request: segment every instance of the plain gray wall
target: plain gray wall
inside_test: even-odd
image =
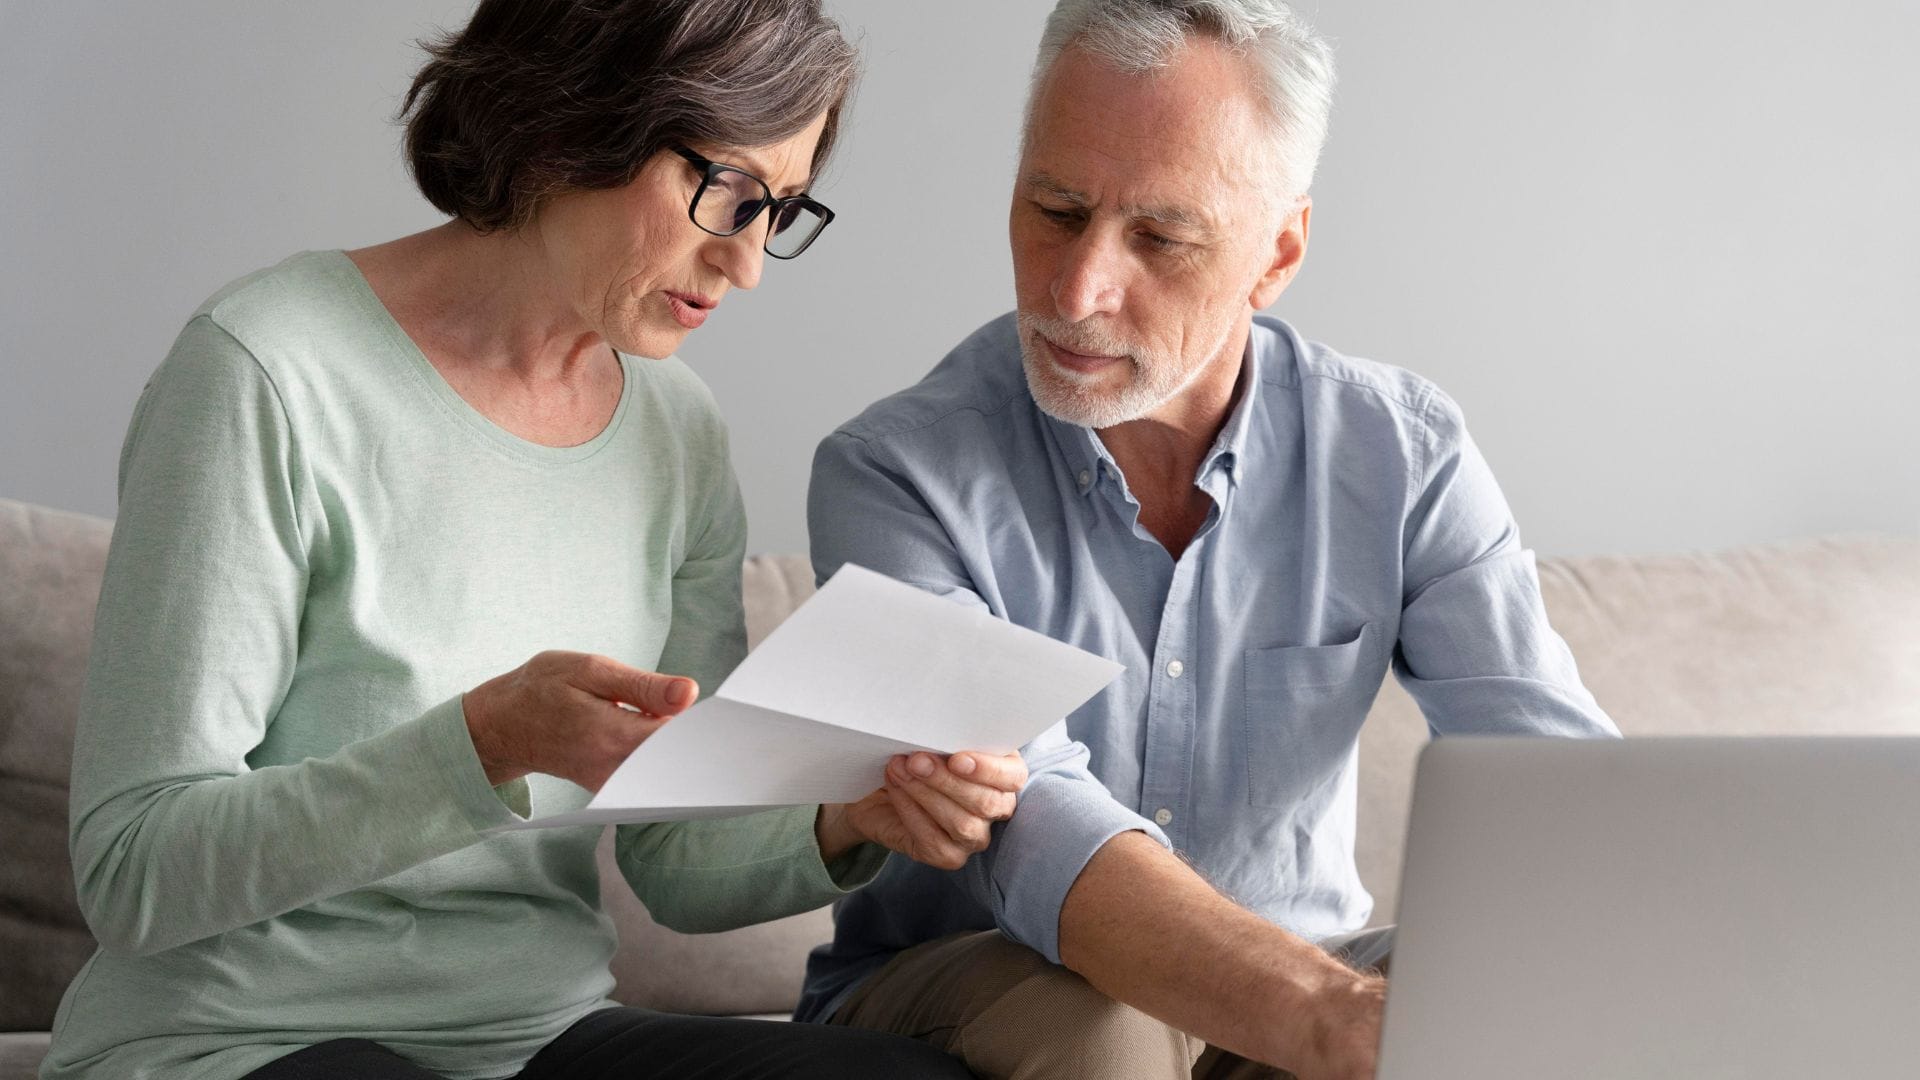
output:
[[[1911,62],[1920,4],[1637,0],[1328,3],[1306,11],[1336,41],[1342,77],[1304,274],[1276,308],[1312,338],[1433,376],[1463,404],[1533,547],[1554,554],[1712,547],[1833,531],[1920,529],[1920,345],[1920,66]],[[301,248],[356,247],[436,223],[401,169],[391,115],[418,58],[409,41],[466,16],[468,0],[332,0],[322,5],[183,0],[162,4],[0,1],[0,495],[111,515],[116,457],[135,396],[189,312],[221,283]],[[1012,305],[1004,219],[1020,105],[1045,2],[842,0],[832,6],[864,39],[867,69],[844,152],[818,191],[842,216],[800,263],[770,266],[761,289],[735,298],[681,353],[713,386],[730,418],[757,550],[803,550],[807,465],[818,437],[872,399],[914,380],[969,329]]]

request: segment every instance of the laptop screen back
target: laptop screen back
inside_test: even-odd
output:
[[[1634,739],[1602,742],[1451,738],[1428,747],[1417,774],[1379,1076],[1384,1080],[1592,1078],[1920,1077],[1920,739]]]

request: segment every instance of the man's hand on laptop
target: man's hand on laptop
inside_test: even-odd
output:
[[[830,861],[858,843],[871,841],[922,863],[944,869],[958,869],[973,854],[988,847],[992,822],[1009,819],[1029,773],[1019,754],[996,755],[967,750],[946,757],[924,752],[893,757],[886,768],[886,785],[856,803],[823,805],[815,827],[824,860]]]
[[[1353,972],[1344,968],[1330,973],[1328,982],[1313,995],[1314,1007],[1292,1013],[1282,1025],[1288,1029],[1281,1040],[1294,1051],[1288,1066],[1302,1080],[1371,1080],[1375,1075],[1388,980],[1375,975]]]

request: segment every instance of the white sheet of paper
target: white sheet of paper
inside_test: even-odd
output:
[[[584,810],[503,826],[514,829],[723,816],[779,806],[855,801],[881,785],[887,758],[915,750],[1009,752],[1018,749],[1108,685],[1123,670],[1119,664],[849,563],[766,638],[712,696],[670,721],[631,754]]]

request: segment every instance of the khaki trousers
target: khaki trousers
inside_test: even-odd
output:
[[[1212,1046],[1103,995],[1077,975],[992,930],[949,935],[903,951],[861,986],[829,1022],[911,1036],[956,1056],[984,1080],[1292,1080],[1290,1074]],[[1391,929],[1359,933],[1327,947],[1360,967],[1379,967],[1391,945]]]

